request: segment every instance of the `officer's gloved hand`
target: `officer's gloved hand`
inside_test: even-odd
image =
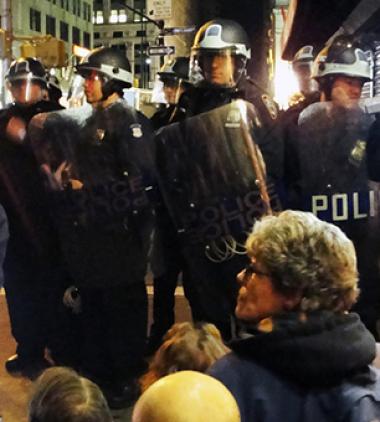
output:
[[[63,303],[66,307],[71,308],[73,313],[77,314],[81,312],[81,299],[78,288],[74,286],[71,286],[65,290],[63,297]]]
[[[67,163],[67,161],[63,161],[55,171],[53,171],[48,163],[45,163],[40,166],[41,169],[47,178],[48,183],[49,187],[53,190],[63,190],[69,187],[74,190],[82,189],[83,184],[80,180],[74,179],[70,177],[71,164]]]

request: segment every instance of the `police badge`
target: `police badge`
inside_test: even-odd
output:
[[[271,98],[269,95],[263,94],[261,97],[261,98],[271,117],[274,121],[277,117],[278,113],[277,109],[277,105],[275,103]]]
[[[134,138],[141,138],[143,136],[142,127],[141,129],[141,124],[135,123],[130,125],[130,129],[132,130],[132,134]]]

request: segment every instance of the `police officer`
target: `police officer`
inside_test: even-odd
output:
[[[312,103],[319,100],[318,86],[316,82],[312,77],[312,69],[315,56],[315,48],[309,44],[299,49],[295,54],[292,63],[293,71],[298,81],[300,92],[293,97],[290,101],[292,106],[296,105],[302,101],[303,108]]]
[[[12,63],[5,78],[14,102],[0,112],[0,202],[4,207],[8,216],[10,235],[4,266],[6,295],[11,325],[12,333],[17,343],[17,354],[8,359],[5,365],[7,371],[32,376],[49,364],[44,357],[44,352],[48,342],[48,328],[52,315],[48,305],[54,300],[51,296],[59,284],[61,277],[58,242],[49,213],[48,201],[44,191],[38,167],[30,147],[27,126],[32,117],[39,113],[58,109],[53,103],[42,99],[43,91],[46,87],[45,69],[38,60],[31,58],[20,58]]]
[[[215,19],[205,23],[198,31],[194,39],[190,59],[190,79],[194,87],[185,92],[180,101],[180,107],[185,108],[187,117],[201,113],[229,103],[235,99],[241,98],[254,105],[260,121],[260,130],[256,130],[256,140],[267,163],[268,175],[276,181],[281,177],[282,159],[279,142],[274,140],[279,138],[274,132],[278,115],[278,107],[269,94],[258,85],[246,72],[247,61],[251,58],[251,51],[248,37],[241,25],[234,21],[226,19]]]
[[[162,67],[158,74],[159,79],[163,86],[163,91],[166,103],[164,108],[158,111],[150,118],[154,129],[156,130],[163,126],[171,123],[176,120],[174,118],[176,110],[176,106],[178,103],[180,97],[189,86],[189,57],[178,57],[174,59],[171,59],[166,63]]]
[[[363,84],[371,79],[371,66],[364,51],[350,38],[341,36],[336,38],[323,54],[319,56],[314,76],[318,82],[324,101],[310,105],[299,115],[297,144],[300,168],[299,180],[294,184],[294,190],[297,194],[299,208],[313,212],[320,218],[330,221],[342,228],[355,244],[358,261],[361,295],[355,308],[370,331],[378,338],[376,326],[380,310],[380,277],[378,265],[379,254],[378,239],[379,234],[378,221],[379,215],[374,211],[378,199],[372,188],[368,179],[368,164],[372,158],[366,154],[366,145],[369,129],[373,121],[371,117],[363,112],[359,105],[359,101]]]
[[[60,104],[60,100],[62,97],[62,90],[58,79],[55,75],[49,74],[47,76],[47,98],[52,102],[56,104],[60,107],[63,108]]]
[[[132,86],[132,75],[129,62],[123,52],[110,48],[100,48],[92,51],[77,67],[77,71],[84,79],[84,92],[92,110],[89,115],[77,123],[78,114],[73,109],[73,116],[64,111],[46,119],[45,130],[57,133],[53,143],[44,146],[45,135],[37,147],[37,154],[46,171],[51,189],[57,200],[56,212],[63,250],[71,275],[80,293],[83,336],[81,370],[98,383],[103,389],[112,407],[122,407],[131,400],[136,392],[135,380],[143,368],[143,358],[146,339],[147,317],[147,298],[144,278],[146,273],[147,257],[153,222],[153,213],[148,196],[151,189],[153,171],[151,147],[152,143],[149,120],[140,113],[129,107],[123,99],[123,90]]]
[[[292,67],[299,84],[300,92],[294,94],[290,100],[290,106],[287,110],[283,112],[278,120],[278,128],[284,147],[284,175],[283,182],[286,187],[293,183],[298,176],[299,172],[299,167],[296,142],[296,133],[299,115],[305,108],[314,103],[320,101],[320,94],[316,80],[312,76],[312,72],[315,55],[315,48],[309,44],[299,49],[295,54],[292,63]],[[282,199],[285,206],[290,205],[293,199],[285,195]]]
[[[180,273],[183,269],[184,262],[179,250],[175,230],[164,207],[157,204],[156,211],[156,226],[152,254],[151,265],[154,277],[153,322],[150,331],[148,347],[148,353],[152,354],[161,344],[162,338],[175,321],[175,291]],[[189,78],[189,57],[178,57],[168,61],[157,74],[163,86],[163,91],[167,104],[150,118],[154,129],[158,129],[183,118],[183,111],[178,108],[178,102],[181,95],[190,87]],[[187,292],[187,286],[183,277],[185,296]]]
[[[246,258],[241,246],[245,239],[245,225],[250,226],[254,215],[260,215],[265,212],[266,206],[262,204],[257,189],[255,173],[246,157],[252,158],[249,152],[241,153],[248,147],[244,143],[251,135],[259,146],[267,166],[267,176],[276,179],[278,167],[276,160],[281,157],[272,133],[277,111],[275,103],[246,76],[246,64],[251,55],[247,36],[241,25],[229,20],[215,19],[202,26],[195,37],[190,60],[190,79],[194,84],[181,97],[179,105],[185,109],[186,119],[162,129],[157,134],[157,163],[166,205],[177,231],[185,263],[184,284],[194,320],[209,321],[217,325],[226,340],[232,337],[234,329],[233,317],[236,295],[236,285],[235,278],[239,265],[244,265]],[[254,129],[251,134],[242,125],[240,106],[251,109],[250,123]],[[247,197],[258,198],[259,204],[253,205]],[[254,107],[246,103],[244,99],[252,103]],[[265,181],[263,177],[261,181],[264,189]],[[253,145],[252,138],[247,143]]]

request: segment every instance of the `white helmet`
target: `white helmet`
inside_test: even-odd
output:
[[[338,36],[330,46],[323,50],[319,54],[316,60],[316,65],[312,76],[318,80],[329,76],[340,75],[357,78],[361,78],[365,81],[371,80],[371,63],[365,52],[360,48],[347,36]]]
[[[251,58],[251,53],[249,40],[247,34],[240,24],[234,21],[226,19],[214,19],[205,23],[198,31],[195,37],[191,51],[190,66],[190,79],[196,85],[204,82],[214,84],[214,82],[210,82],[205,74],[204,63],[204,59],[213,55],[229,55],[235,58],[234,74],[230,76],[231,81],[227,83],[228,86],[237,84],[245,70],[247,60]],[[219,82],[214,85],[219,87]]]

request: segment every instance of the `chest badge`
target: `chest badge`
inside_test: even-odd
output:
[[[143,135],[142,128],[140,124],[134,123],[135,124],[131,124],[130,127],[132,131],[132,136],[135,138],[141,138]]]
[[[278,114],[277,107],[273,100],[267,95],[265,94],[261,96],[261,98],[264,104],[267,109],[269,114],[274,121],[276,119]]]

